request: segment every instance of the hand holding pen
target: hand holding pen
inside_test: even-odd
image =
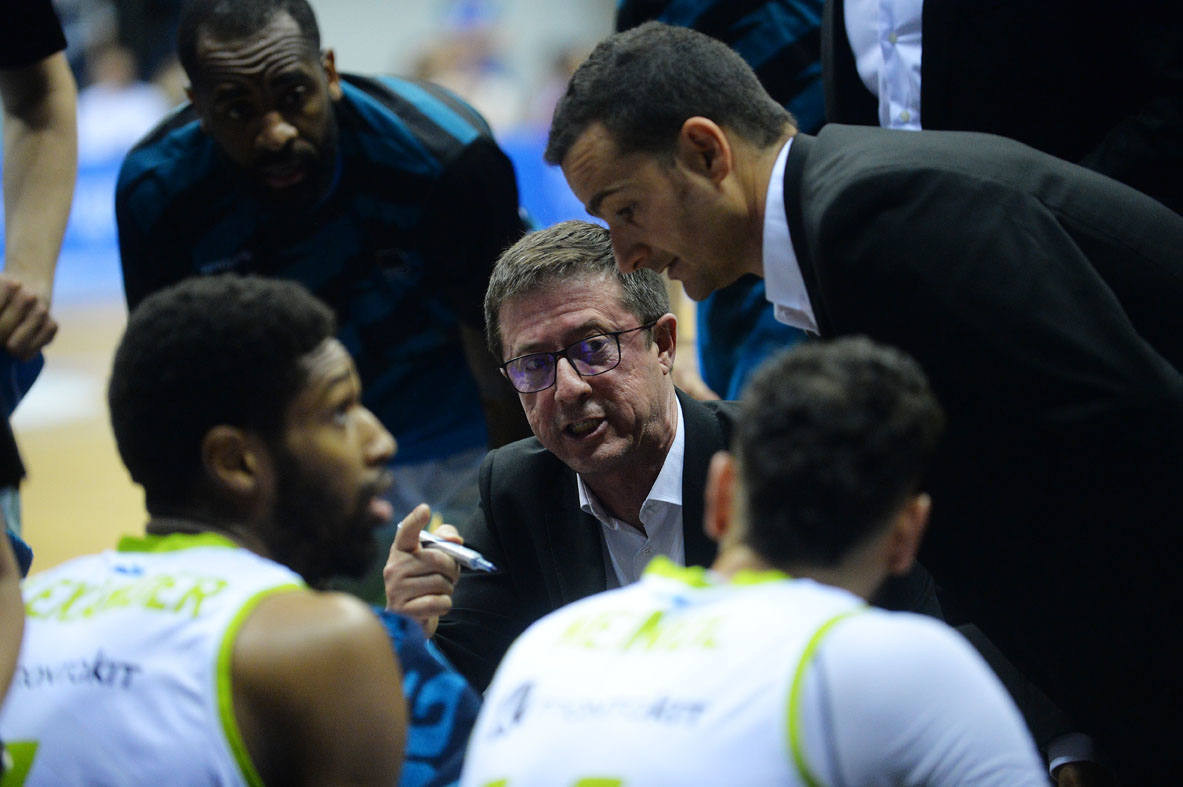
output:
[[[437,549],[450,556],[456,560],[458,564],[467,569],[492,573],[497,571],[496,566],[485,558],[477,551],[436,535],[434,531],[442,524],[442,517],[437,513],[432,517],[429,529],[421,530],[419,536],[419,544],[425,548]]]
[[[453,589],[460,576],[460,560],[445,551],[439,542],[447,543],[447,550],[462,549],[469,553],[474,552],[446,539],[450,537],[460,538],[452,525],[439,525],[436,535],[425,531],[432,518],[430,508],[422,503],[400,522],[383,571],[387,609],[404,614],[418,621],[429,638],[434,634],[440,616],[446,614],[451,608]]]

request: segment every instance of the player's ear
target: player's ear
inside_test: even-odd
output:
[[[930,496],[925,493],[919,493],[908,499],[895,514],[887,544],[888,572],[894,575],[902,575],[911,569],[926,529],[932,504]]]
[[[335,66],[335,55],[333,49],[325,49],[322,54],[321,59],[328,83],[328,87],[330,98],[334,101],[339,100],[342,96],[342,91],[340,77]]]
[[[206,113],[202,104],[192,83],[186,85],[184,89],[186,97],[196,114],[199,122],[199,127],[202,132],[208,134],[208,126],[206,118]]]
[[[652,330],[653,340],[659,354],[659,362],[667,374],[671,372],[673,367],[676,353],[677,333],[677,319],[673,313],[667,313],[658,319]]]
[[[691,172],[708,178],[715,183],[720,183],[733,169],[732,150],[726,134],[720,126],[708,118],[696,116],[687,119],[683,124],[678,136],[676,154],[678,161]]]
[[[732,530],[735,516],[736,474],[735,461],[728,451],[718,451],[713,456],[710,462],[705,490],[704,509],[704,531],[711,540],[721,544]]]
[[[261,483],[260,473],[267,460],[261,453],[264,449],[262,442],[237,427],[225,425],[218,425],[209,430],[201,442],[201,457],[206,476],[217,487],[238,496],[248,496],[257,492]]]

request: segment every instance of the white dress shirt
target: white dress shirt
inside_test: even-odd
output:
[[[682,511],[682,484],[685,446],[684,421],[680,402],[675,399],[677,422],[675,436],[659,474],[640,509],[640,518],[645,533],[613,516],[577,474],[577,485],[581,509],[595,517],[601,525],[606,564],[612,568],[607,573],[608,588],[625,586],[638,580],[651,559],[662,554],[680,565],[685,565],[685,556]]]
[[[793,141],[791,137],[783,146],[776,160],[767,189],[763,233],[762,257],[766,297],[774,306],[774,316],[780,322],[815,334],[819,333],[814,312],[808,296],[799,263],[792,245],[785,210],[783,183],[786,161]]]
[[[844,7],[845,26],[860,78],[879,102],[879,125],[885,128],[916,130],[921,129],[920,98],[922,10],[924,0],[845,0]]]

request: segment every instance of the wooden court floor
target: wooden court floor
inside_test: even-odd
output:
[[[111,547],[122,533],[141,533],[146,520],[142,491],[132,483],[117,454],[106,411],[105,389],[113,353],[126,320],[124,301],[120,299],[55,304],[54,312],[59,322],[59,334],[46,350],[46,367],[12,418],[12,423],[28,474],[21,490],[23,536],[35,551],[32,573],[45,570],[69,558]]]

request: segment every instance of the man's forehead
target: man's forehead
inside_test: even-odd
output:
[[[605,198],[627,186],[639,161],[637,155],[629,156],[621,154],[619,147],[609,131],[601,123],[594,123],[579,135],[562,163],[562,169],[578,198],[583,201],[589,214],[597,217],[600,213],[600,204]]]
[[[532,349],[574,341],[590,330],[614,330],[617,322],[628,321],[633,315],[623,303],[622,290],[612,275],[591,275],[567,280],[559,279],[540,283],[531,289],[505,301],[500,308],[503,345],[510,350],[522,348]]]
[[[353,381],[357,376],[353,360],[347,349],[335,338],[330,337],[300,359],[300,365],[305,373],[304,381],[295,398],[296,402],[313,404],[331,392],[336,385]]]
[[[266,79],[295,69],[306,68],[317,63],[319,56],[296,22],[287,13],[279,13],[262,29],[245,37],[228,39],[216,37],[209,30],[200,30],[197,39],[196,51],[200,80],[207,87],[214,87],[221,81],[253,78]]]

